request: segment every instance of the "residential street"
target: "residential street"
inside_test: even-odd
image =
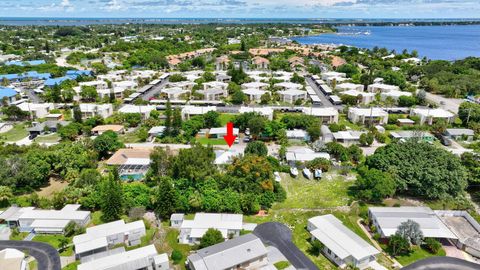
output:
[[[426,98],[428,101],[436,103],[441,108],[449,111],[453,113],[458,113],[458,110],[460,105],[463,101],[462,99],[446,98],[442,96],[426,92]]]

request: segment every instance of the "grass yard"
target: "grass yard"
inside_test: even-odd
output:
[[[12,129],[7,132],[3,133],[0,134],[0,141],[14,142],[22,139],[28,136],[28,132],[26,129],[26,128],[25,124],[16,124],[18,125],[14,125]]]
[[[28,263],[28,269],[31,270],[38,270],[38,262],[35,260],[34,260]]]
[[[141,242],[140,245],[134,246],[127,246],[124,248],[128,251],[129,250],[137,249],[137,248],[146,246],[151,244],[155,235],[155,234],[157,231],[158,230],[154,227],[151,227],[146,230],[146,235],[141,238]]]
[[[282,185],[285,189],[287,193],[287,198],[284,202],[273,205],[273,209],[289,209],[302,208],[306,209],[327,208],[349,205],[350,201],[348,194],[348,188],[354,183],[350,181],[345,181],[342,176],[334,176],[331,181],[326,179],[316,180],[308,180],[300,175],[296,178],[294,178],[287,174],[282,174]]]
[[[213,139],[202,137],[200,138],[196,138],[196,141],[202,144],[203,145],[225,145],[227,144],[223,138],[217,138]]]
[[[27,232],[19,232],[19,233],[14,235],[12,231],[12,234],[10,236],[10,240],[15,240],[20,241],[24,239],[29,233]]]
[[[353,130],[362,130],[362,127],[359,125],[355,124],[351,122],[347,119],[347,115],[343,114],[340,114],[339,120],[338,123],[340,125],[342,124],[349,128]]]
[[[58,133],[54,133],[50,134],[39,136],[34,139],[34,142],[41,143],[55,143],[60,141],[61,139]]]
[[[120,135],[119,136],[119,140],[124,143],[137,143],[141,142],[141,141],[137,134],[138,130],[130,132]]]
[[[64,270],[76,270],[78,265],[80,264],[80,261],[76,261],[67,265],[63,268],[61,269]]]
[[[422,259],[435,256],[445,256],[446,254],[444,249],[443,248],[438,251],[438,252],[439,253],[433,254],[422,248],[418,246],[414,246],[411,253],[407,255],[399,256],[396,257],[397,261],[404,266],[408,265]],[[382,244],[382,248],[386,248],[383,246]]]
[[[229,122],[233,121],[233,120],[237,114],[232,114],[222,113],[221,115],[220,113],[219,119],[222,127],[223,126],[224,126]]]
[[[183,258],[177,263],[179,264],[174,265],[174,269],[185,269],[185,262],[192,249],[191,245],[182,244],[178,243],[177,239],[179,234],[178,230],[170,228],[166,228],[164,232],[164,239],[161,239],[160,244],[156,245],[157,249],[160,253],[166,253],[171,254],[173,250],[177,250],[181,252]],[[173,263],[173,261],[170,262]]]
[[[56,249],[58,249],[60,245],[60,239],[64,237],[65,236],[57,235],[44,235],[40,234],[35,236],[32,240],[33,241],[46,243],[51,245],[52,246]],[[73,255],[73,245],[68,246],[63,252],[60,253],[61,256],[69,256]],[[69,243],[72,243],[72,237],[67,237]]]

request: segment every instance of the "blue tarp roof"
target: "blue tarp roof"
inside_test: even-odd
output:
[[[51,78],[51,74],[49,73],[39,73],[35,71],[31,71],[21,74],[6,74],[0,75],[0,80],[2,80],[5,78],[8,80],[22,80],[27,78],[38,79],[47,80],[45,79]]]
[[[28,65],[33,66],[43,64],[47,63],[46,62],[45,60],[32,60],[28,61],[9,61],[5,62],[5,65],[9,66],[13,65],[20,66],[24,66]]]
[[[92,75],[92,71],[88,70],[68,70],[66,73],[67,76],[75,76],[75,78],[78,76],[88,76]]]
[[[5,97],[12,97],[17,95],[19,93],[13,89],[4,87],[0,87],[0,99],[1,99]]]
[[[63,76],[65,77],[53,78],[49,79],[45,81],[44,85],[46,86],[50,86],[59,85],[63,82],[68,80],[72,80],[72,78],[68,76]]]

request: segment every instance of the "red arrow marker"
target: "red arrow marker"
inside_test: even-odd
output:
[[[233,135],[233,124],[232,122],[228,122],[227,125],[227,134],[225,137],[224,135],[224,139],[229,146],[230,147],[232,146],[234,142],[237,137]]]

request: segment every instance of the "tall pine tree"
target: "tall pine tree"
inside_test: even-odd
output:
[[[181,112],[179,108],[176,108],[173,113],[172,130],[172,136],[178,136],[180,133],[182,122]]]
[[[123,188],[119,178],[118,172],[115,168],[106,180],[103,181],[100,187],[100,207],[103,213],[102,219],[106,222],[114,221],[119,219],[124,212]]]
[[[172,131],[172,109],[171,104],[169,100],[167,100],[165,112],[165,118],[166,116],[165,123],[165,129],[163,134],[167,137],[171,135]]]

